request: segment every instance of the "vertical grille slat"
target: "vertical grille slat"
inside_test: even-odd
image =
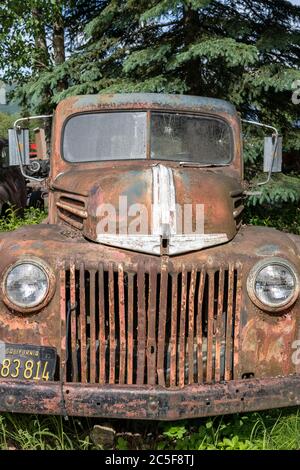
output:
[[[229,269],[228,278],[229,276],[228,283],[228,304],[227,311],[226,332],[226,336],[225,359],[225,380],[228,381],[231,379],[232,373],[232,339],[233,329],[232,325],[233,315],[233,306],[234,298],[233,300],[234,292],[234,270],[232,265],[230,265]]]
[[[178,361],[179,365],[179,374],[178,383],[180,387],[183,387],[185,382],[185,359],[186,353],[185,355],[186,337],[186,317],[187,295],[187,272],[183,265],[181,288],[181,310],[180,314],[179,337],[179,357]]]
[[[164,267],[161,274],[160,292],[159,309],[159,317],[158,336],[157,343],[158,341],[157,356],[157,364],[158,384],[164,386],[165,384],[164,366],[165,358],[165,341],[166,329],[167,309],[168,287],[168,271]]]
[[[77,336],[77,320],[76,297],[76,291],[75,268],[75,264],[74,260],[71,260],[70,265],[70,297],[69,310],[68,314],[70,315],[71,331],[71,338],[72,372],[72,381],[74,382],[78,381],[78,371],[77,350],[78,345],[76,340]]]
[[[190,384],[194,383],[194,310],[195,306],[194,304],[195,298],[196,276],[196,271],[193,267],[191,274],[189,294],[188,320],[188,372],[189,370],[188,383]]]
[[[209,272],[208,277],[209,278],[208,285],[208,308],[207,331],[207,351],[206,382],[211,384],[213,377],[213,338],[214,316],[214,294],[215,296],[214,287],[214,272]]]
[[[157,291],[157,272],[155,266],[151,266],[150,270],[149,281],[148,309],[148,316],[147,320],[148,326],[147,349],[147,377],[149,385],[155,385],[156,381],[156,356],[157,352],[156,341],[156,313]]]
[[[128,269],[121,263],[101,263],[87,267],[84,262],[72,260],[60,271],[61,320],[62,330],[61,355],[61,376],[65,382],[73,382],[127,385],[144,385],[168,387],[182,387],[192,384],[214,383],[239,377],[240,331],[240,310],[242,299],[242,284],[240,263],[214,267],[182,266],[180,271],[170,271],[166,263],[159,271],[154,261],[148,266],[141,265]]]
[[[60,376],[64,383],[67,379],[67,353],[68,331],[66,314],[67,310],[67,302],[66,300],[67,296],[66,285],[67,287],[66,276],[66,272],[65,267],[63,262],[60,272],[60,308],[61,330],[61,341],[60,364]]]
[[[105,311],[104,288],[104,270],[103,265],[104,264],[100,263],[98,269],[98,275],[99,297],[99,332],[98,336],[99,346],[99,355],[98,353],[99,361],[99,384],[105,384],[106,380],[106,364],[105,360],[106,348],[105,323]]]
[[[177,332],[177,325],[178,303],[178,273],[172,273],[171,277],[172,281],[172,294],[171,299],[172,297],[171,318],[171,329],[170,352],[170,386],[176,386],[177,370],[177,344],[178,346],[177,337],[178,337]]]
[[[242,299],[242,274],[240,266],[238,266],[237,273],[236,297],[235,308],[236,309],[235,314],[235,325],[234,346],[233,350],[234,354],[233,377],[233,378],[238,380],[239,368],[239,362],[240,340],[240,319]]]
[[[119,377],[119,384],[125,384],[126,352],[126,336],[125,313],[125,304],[124,281],[124,275],[123,266],[119,264],[118,271],[118,277],[119,299],[119,324],[120,344]]]
[[[138,277],[137,281],[138,283],[138,300],[137,337],[137,349],[138,347],[137,356],[137,384],[144,384],[145,364],[146,350],[145,352],[146,344],[146,322],[145,299],[145,273],[140,265],[138,272]]]
[[[218,295],[217,317],[216,326],[216,336],[215,359],[215,380],[218,382],[221,378],[221,341],[223,336],[221,331],[224,330],[223,323],[223,313],[224,291],[224,270],[222,266],[219,271]]]
[[[128,277],[128,311],[127,346],[127,382],[129,385],[133,384],[133,341],[134,343],[133,334],[134,310],[134,274],[129,272]]]
[[[87,372],[87,338],[86,331],[87,327],[86,322],[86,314],[85,316],[86,308],[85,283],[85,276],[84,263],[80,263],[80,276],[79,281],[80,287],[79,291],[80,299],[79,298],[80,306],[79,326],[80,332],[80,345],[81,381],[83,383],[87,383],[88,379]]]
[[[115,384],[115,364],[116,350],[115,327],[115,301],[114,278],[114,273],[113,266],[111,263],[109,266],[109,384]]]
[[[202,315],[202,308],[203,304],[204,290],[206,274],[205,270],[202,270],[200,274],[200,279],[198,293],[198,305],[196,321],[197,327],[197,353],[198,375],[198,383],[203,383],[203,343],[202,338],[203,334]]]
[[[90,282],[89,291],[90,313],[90,343],[89,347],[90,355],[90,383],[96,383],[96,318],[95,291],[95,278],[96,274],[94,270],[90,270],[89,274]]]

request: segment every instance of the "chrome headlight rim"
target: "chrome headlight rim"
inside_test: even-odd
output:
[[[300,293],[300,279],[296,268],[294,264],[287,260],[283,258],[274,257],[259,261],[254,265],[249,274],[247,280],[247,288],[248,294],[253,303],[261,310],[273,313],[281,313],[287,310],[296,302],[299,297]],[[255,284],[257,277],[261,270],[267,267],[274,265],[280,265],[283,267],[288,269],[294,278],[295,282],[295,288],[293,294],[291,294],[289,298],[279,304],[266,304],[259,299],[256,294],[255,289]]]
[[[24,314],[34,313],[39,311],[48,305],[54,294],[56,287],[56,279],[53,271],[49,264],[43,260],[37,257],[31,256],[24,256],[11,263],[4,271],[2,277],[0,286],[1,290],[1,297],[6,306],[12,311]],[[12,301],[7,294],[6,287],[7,278],[8,276],[14,268],[23,264],[31,264],[42,270],[47,277],[48,285],[47,291],[42,301],[35,305],[27,306],[17,304]]]

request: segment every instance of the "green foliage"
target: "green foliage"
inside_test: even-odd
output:
[[[190,450],[268,450],[299,449],[300,440],[299,435],[300,418],[298,410],[275,410],[270,412],[258,413],[250,413],[242,415],[236,415],[210,418],[203,420],[187,421],[184,426],[180,423],[168,423],[163,426],[164,430],[162,434],[164,439],[160,438],[156,448],[163,449]],[[176,429],[181,432],[176,433]]]
[[[23,218],[19,218],[17,211],[12,207],[8,208],[4,217],[0,218],[0,232],[7,231],[11,231],[21,227],[25,225],[37,224],[41,223],[45,219],[47,214],[43,211],[39,209],[32,208],[25,209]]]
[[[187,50],[177,55],[172,68],[176,68],[180,65],[193,59],[202,57],[211,60],[223,58],[228,67],[234,67],[240,65],[246,65],[254,64],[258,58],[258,49],[254,46],[241,43],[231,38],[218,39],[220,38],[213,39],[207,38],[205,39],[207,40],[190,45]]]
[[[117,450],[128,450],[128,444],[127,440],[122,437],[118,437],[116,447]]]
[[[149,423],[129,421],[115,421],[111,424],[117,432],[115,448],[119,450],[147,449],[154,450],[277,450],[300,450],[300,417],[298,409],[284,409],[256,413],[241,414],[171,423],[163,423],[153,422]],[[71,418],[67,421],[62,417],[54,416],[19,415],[7,413],[0,415],[0,450],[88,450],[101,449],[100,444],[93,444],[90,435],[94,424],[98,424],[98,420]]]
[[[158,92],[183,93],[224,98],[236,105],[242,116],[277,126],[283,137],[285,153],[300,149],[300,132],[294,127],[299,115],[297,106],[292,103],[293,83],[300,79],[299,63],[300,45],[300,7],[283,1],[255,0],[142,0],[138,2],[131,0],[94,0],[90,2],[67,0],[25,0],[21,2],[6,0],[0,5],[0,13],[8,12],[0,28],[0,65],[7,80],[17,82],[15,93],[20,103],[34,111],[49,111],[64,97],[76,94],[130,92]],[[297,180],[292,181],[288,179],[277,177],[263,189],[261,197],[249,198],[249,204],[271,202],[298,202]],[[254,187],[258,180],[264,179],[264,175],[257,177],[262,167],[262,148],[257,137],[246,135],[245,151],[246,175]],[[64,37],[60,48],[56,47],[57,39]],[[59,37],[57,26],[61,28]]]
[[[18,116],[14,115],[9,115],[4,113],[0,113],[0,138],[4,138],[7,139],[8,137],[8,129],[13,127],[13,124],[15,120],[16,120]]]
[[[54,94],[59,92],[68,86],[64,72],[58,71],[52,74],[54,67],[65,63],[66,54],[70,55],[79,47],[84,27],[107,2],[100,0],[91,0],[87,2],[83,0],[34,0],[3,0],[0,5],[0,15],[1,19],[0,32],[0,61],[1,77],[7,82],[17,85],[14,92],[15,97],[24,109],[36,112],[49,112],[51,108],[51,101]]]
[[[252,206],[248,206],[244,215],[244,222],[252,225],[272,227],[284,232],[293,233],[300,235],[300,208],[296,205],[287,204],[282,204],[278,207],[272,205]]]
[[[292,103],[293,84],[300,79],[299,63],[300,47],[300,8],[284,1],[254,0],[139,0],[94,0],[89,2],[69,0],[27,0],[20,2],[5,0],[0,11],[10,10],[0,29],[0,63],[6,79],[19,81],[15,93],[20,103],[34,111],[49,111],[63,98],[76,94],[130,92],[155,92],[182,93],[223,98],[235,104],[243,117],[251,118],[277,127],[283,136],[284,152],[300,150],[300,133],[295,126],[299,114],[297,106]],[[289,202],[296,204],[299,199],[298,180],[288,175],[272,178],[270,185],[263,187],[261,196],[249,197],[249,204]],[[247,129],[245,151],[246,175],[255,191],[257,182],[266,178],[260,174],[262,166],[262,147],[257,136]],[[58,55],[55,38],[57,24],[63,32],[63,54]]]
[[[297,204],[300,200],[300,191],[299,176],[292,176],[281,174],[277,174],[273,175],[269,183],[261,186],[256,186],[256,183],[266,181],[266,174],[261,174],[252,181],[254,191],[257,191],[257,195],[256,193],[248,198],[247,203],[248,205],[267,204],[278,204],[286,203]],[[288,209],[292,210],[292,206]]]
[[[249,196],[246,201],[247,206],[254,206],[267,204],[276,206],[289,203],[296,207],[300,200],[300,188],[299,179],[300,175],[286,167],[283,158],[283,169],[284,173],[273,173],[269,182],[262,185],[260,183],[264,182],[268,179],[268,174],[262,172],[263,164],[264,142],[264,135],[261,130],[257,130],[255,126],[246,125],[244,131],[244,148],[245,176],[246,180],[251,182],[248,190],[254,194]],[[283,156],[288,155],[291,151],[295,159],[300,156],[298,148],[299,144],[300,133],[296,131],[287,131],[283,145]],[[294,167],[300,168],[299,164],[294,160]],[[291,212],[294,207],[290,207]]]
[[[186,428],[187,427],[178,425],[176,426],[171,425],[167,427],[167,428],[163,433],[164,436],[171,439],[179,440],[183,438],[187,432]]]
[[[61,417],[52,416],[48,417],[40,417],[32,415],[18,415],[4,414],[0,416],[0,449],[5,450],[84,450],[95,449],[96,447],[91,441],[89,435],[90,426],[88,420],[71,419],[67,422]]]
[[[11,15],[2,26],[3,54],[1,60],[8,79],[18,78],[24,85],[18,96],[24,101],[35,97],[31,106],[38,108],[43,97],[48,93],[49,104],[55,105],[63,89],[58,85],[63,82],[70,95],[81,92],[84,84],[86,90],[97,92],[109,91],[114,79],[114,89],[131,91],[134,83],[146,81],[142,90],[146,91],[161,90],[161,81],[158,77],[166,77],[166,83],[173,82],[176,77],[182,84],[176,88],[189,93],[226,98],[238,105],[243,112],[253,112],[254,106],[259,117],[272,116],[273,123],[281,117],[285,127],[296,115],[296,109],[291,104],[292,83],[300,76],[297,58],[300,41],[299,29],[300,9],[285,2],[216,0],[156,0],[135,2],[131,0],[114,0],[92,1],[88,10],[84,1],[57,0],[50,2],[27,0],[21,3],[6,0],[1,8],[11,10]],[[51,33],[57,18],[61,19],[65,34],[65,43],[68,59],[56,64],[53,60],[53,44],[49,43],[47,52],[36,48],[36,41],[41,40],[44,33]],[[32,15],[32,8],[43,7],[43,16]],[[47,57],[36,57],[45,52]],[[85,36],[81,35],[85,27]]]

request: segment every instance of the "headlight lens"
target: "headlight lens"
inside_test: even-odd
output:
[[[299,294],[299,284],[296,272],[291,265],[282,260],[274,260],[274,261],[259,263],[254,268],[250,274],[248,280],[248,291],[251,298],[259,307],[265,306],[268,309],[279,310],[289,306],[294,302]]]
[[[288,268],[277,264],[276,264],[262,268],[257,275],[255,283],[255,292],[259,300],[266,305],[274,305],[276,306],[284,304],[293,296],[296,285],[296,281],[294,275]]]
[[[10,268],[6,276],[4,284],[4,290],[8,299],[12,304],[22,308],[32,308],[41,304],[46,297],[49,289],[49,278],[43,266],[28,261],[17,264]]]

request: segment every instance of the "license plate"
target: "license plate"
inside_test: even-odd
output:
[[[16,344],[0,343],[0,378],[8,378],[18,380],[31,380],[44,381],[53,380],[55,375],[57,353],[55,348],[50,347],[38,346],[23,344]]]

